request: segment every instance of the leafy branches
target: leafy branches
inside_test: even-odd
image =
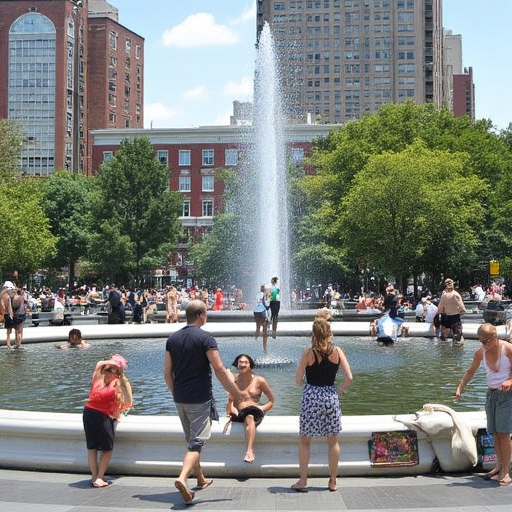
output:
[[[108,269],[109,278],[127,282],[131,279],[139,280],[142,272],[153,266],[167,261],[169,252],[181,230],[178,217],[181,210],[181,198],[178,192],[168,192],[168,169],[158,161],[148,138],[142,137],[122,141],[120,150],[116,152],[111,160],[103,164],[96,178],[96,191],[92,198],[92,215],[95,221],[93,228],[92,250],[89,254],[90,259],[101,268]]]

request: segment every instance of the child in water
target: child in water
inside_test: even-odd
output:
[[[65,350],[69,348],[87,349],[91,345],[84,340],[83,341],[81,331],[78,329],[74,328],[69,331],[68,336],[68,340],[66,344],[58,345],[55,347],[57,348]]]

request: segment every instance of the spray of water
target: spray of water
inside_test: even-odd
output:
[[[256,57],[255,88],[253,118],[253,136],[251,164],[251,178],[245,181],[252,187],[252,196],[256,203],[256,208],[250,218],[257,223],[248,231],[253,233],[254,246],[250,251],[254,256],[251,288],[255,293],[261,284],[269,284],[271,277],[277,276],[280,282],[282,307],[287,308],[290,303],[289,287],[290,283],[288,212],[287,201],[285,131],[280,90],[280,82],[272,36],[269,25],[265,24],[260,36]]]

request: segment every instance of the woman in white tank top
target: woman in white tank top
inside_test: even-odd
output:
[[[496,459],[496,466],[483,477],[494,480],[501,486],[509,486],[512,482],[510,471],[512,452],[511,434],[512,430],[512,344],[498,338],[496,327],[487,323],[479,327],[477,333],[482,346],[476,350],[472,363],[462,378],[454,396],[459,399],[466,385],[483,362],[487,375],[487,384],[488,388],[485,407],[487,418],[487,432],[493,434]]]

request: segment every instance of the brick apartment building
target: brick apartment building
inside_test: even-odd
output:
[[[472,66],[468,68],[464,68],[464,72],[453,76],[453,114],[456,116],[462,116],[467,115],[473,120],[475,120],[475,88],[473,80],[473,73]]]
[[[462,34],[454,34],[450,29],[444,29],[443,57],[444,81],[445,85],[446,97],[445,103],[455,116],[461,116],[468,115],[473,121],[475,118],[475,86],[473,80],[473,71],[471,67],[467,68],[463,67]]]
[[[89,130],[95,128],[112,128],[141,127],[143,123],[143,52],[144,39],[121,25],[117,21],[117,10],[104,0],[0,0],[0,118],[19,122],[26,137],[21,154],[21,172],[27,175],[48,176],[55,170],[66,169],[90,174],[91,166],[90,159]]]

